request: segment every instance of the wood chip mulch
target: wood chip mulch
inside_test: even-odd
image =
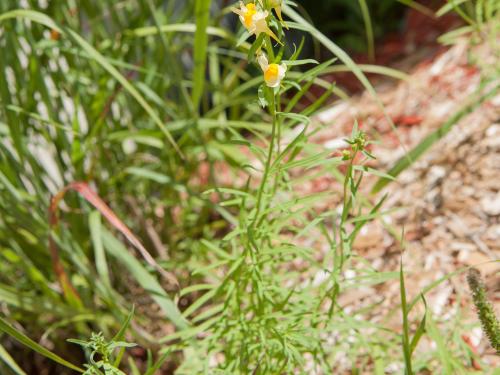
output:
[[[389,194],[382,210],[392,212],[366,226],[355,243],[355,252],[367,259],[380,271],[398,271],[402,245],[393,235],[404,232],[405,243],[403,261],[407,274],[406,287],[411,298],[416,296],[425,286],[466,266],[475,266],[481,271],[496,309],[500,310],[500,200],[500,93],[463,118],[438,142],[382,192]],[[317,124],[323,128],[312,140],[335,153],[345,147],[343,139],[349,136],[355,119],[372,138],[381,141],[370,150],[378,158],[374,166],[381,170],[387,170],[426,136],[437,129],[459,110],[479,87],[485,71],[476,66],[495,66],[495,55],[488,44],[472,46],[469,40],[464,40],[431,60],[425,61],[410,71],[408,81],[380,85],[377,90],[389,116],[397,127],[395,132],[374,100],[367,92],[332,107],[317,116]],[[468,329],[465,325],[477,321],[471,301],[464,273],[460,273],[441,284],[426,295],[428,306],[442,324],[450,329],[458,315],[462,315],[455,329],[461,330],[463,342],[485,362],[491,366],[500,366],[500,357],[496,356],[479,328]],[[342,302],[353,305],[368,304],[383,294],[385,302],[372,312],[373,318],[384,317],[399,300],[399,281],[395,280],[372,288],[370,292]],[[301,188],[304,194],[314,191],[331,191],[340,188],[334,180],[327,181],[323,178]],[[400,315],[393,314],[391,325],[394,329],[401,329]],[[418,350],[431,350],[434,344],[425,339]],[[364,183],[368,191],[377,178],[368,177]],[[339,201],[326,203],[322,209],[332,209]],[[472,367],[481,367],[475,361]]]

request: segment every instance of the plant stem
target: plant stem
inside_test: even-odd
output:
[[[354,160],[357,155],[357,151],[355,151],[350,159],[346,173],[344,181],[343,192],[343,205],[340,223],[339,227],[340,245],[341,258],[339,270],[341,270],[343,266],[345,259],[344,234],[344,225],[347,219],[349,213],[350,207],[351,197],[348,198],[348,187],[349,183],[353,180],[353,168]]]
[[[254,228],[259,219],[262,209],[262,199],[265,187],[267,183],[273,153],[276,135],[277,126],[278,122],[276,112],[276,102],[275,97],[273,92],[271,90],[269,110],[272,117],[272,130],[267,159],[265,164],[263,176],[260,184],[258,193],[257,198],[256,208],[256,212],[252,226]]]

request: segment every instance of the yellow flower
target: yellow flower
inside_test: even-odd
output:
[[[288,67],[284,64],[277,64],[273,63],[269,64],[267,57],[263,54],[257,57],[259,64],[264,74],[264,79],[267,86],[273,88],[278,87],[285,76]]]
[[[256,34],[254,35],[258,36],[262,33],[267,34],[278,42],[281,43],[277,37],[274,33],[269,27],[267,22],[268,12],[258,9],[254,3],[250,3],[246,5],[240,0],[240,9],[234,8],[231,10],[235,13],[239,15],[240,20],[245,27],[251,35]]]
[[[251,28],[254,22],[254,19],[253,19],[257,12],[256,7],[254,3],[249,3],[246,7],[240,3],[240,6],[243,8],[241,9],[246,8],[246,10],[240,18],[242,22],[247,29]]]

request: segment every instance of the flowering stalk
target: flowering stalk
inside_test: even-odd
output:
[[[472,293],[473,301],[476,307],[479,320],[480,320],[484,332],[488,338],[492,346],[500,356],[500,324],[496,316],[492,305],[488,300],[486,296],[486,290],[479,271],[474,268],[470,268],[468,275],[467,280]]]
[[[252,232],[266,217],[262,213],[267,208],[263,198],[269,178],[270,170],[276,143],[278,143],[278,152],[281,132],[279,119],[277,113],[280,107],[280,94],[279,94],[281,83],[285,76],[287,71],[287,67],[284,63],[275,62],[275,54],[273,49],[272,40],[282,43],[276,35],[271,29],[268,23],[268,18],[272,17],[272,9],[275,12],[281,23],[283,23],[281,12],[282,0],[275,0],[268,2],[259,0],[245,4],[240,0],[240,7],[231,9],[238,15],[240,20],[250,35],[255,35],[257,38],[255,42],[260,44],[253,47],[256,52],[256,59],[262,71],[264,83],[259,91],[259,96],[263,105],[268,107],[269,113],[272,119],[272,127],[270,143],[265,162],[263,174],[258,191],[254,217],[248,232]],[[274,183],[272,191],[275,192],[278,182],[278,176]],[[257,248],[256,242],[252,242],[252,247]],[[265,34],[265,38],[258,38],[260,34]],[[263,45],[267,53],[262,52]]]

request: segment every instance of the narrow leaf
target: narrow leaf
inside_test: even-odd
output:
[[[16,340],[20,343],[26,346],[32,350],[46,357],[59,364],[78,372],[83,373],[84,370],[74,365],[55,354],[40,345],[26,336],[10,325],[7,321],[0,317],[0,331],[4,332]]]
[[[208,24],[210,13],[211,0],[196,0],[195,10],[196,22],[196,27],[194,47],[194,57],[193,86],[192,98],[194,109],[198,110],[201,98],[203,93],[205,80],[206,62],[208,39],[208,34],[206,31]]]

